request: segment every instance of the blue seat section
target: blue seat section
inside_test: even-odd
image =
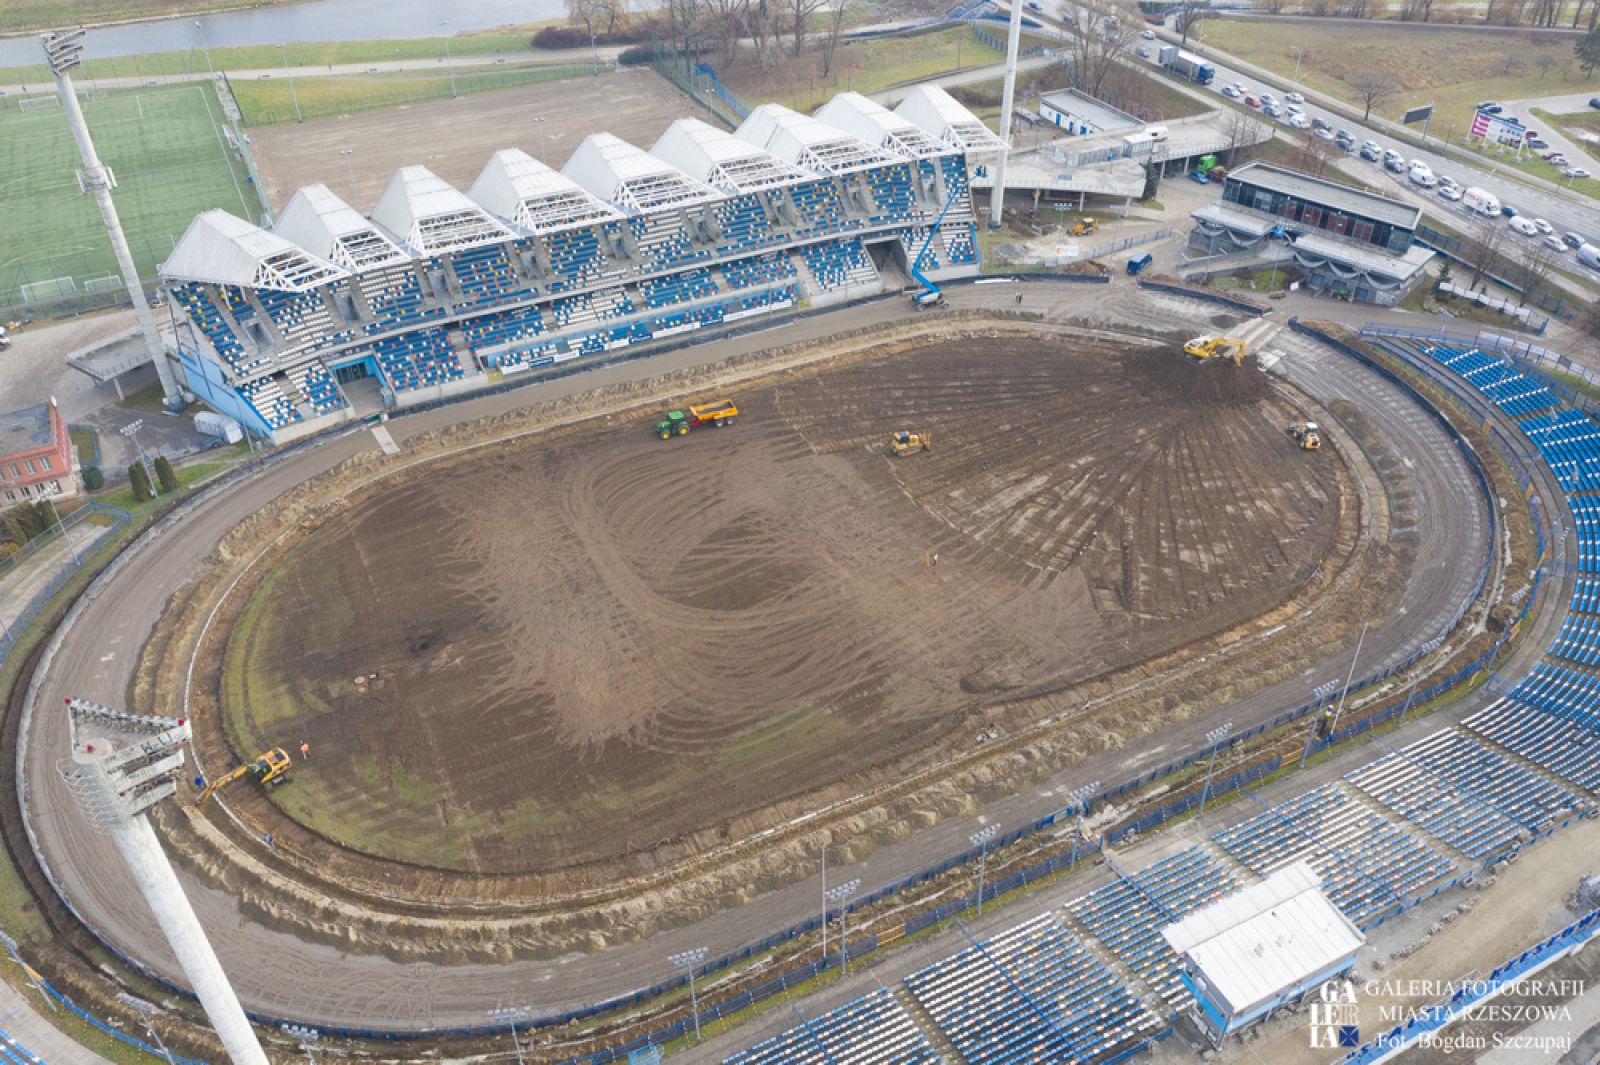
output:
[[[697,268],[658,278],[642,280],[639,285],[645,299],[646,308],[655,308],[704,298],[715,294],[718,290],[709,271],[703,268]]]
[[[1540,663],[1508,694],[1508,698],[1555,717],[1570,720],[1591,729],[1600,729],[1600,677],[1585,671],[1546,661]]]
[[[238,322],[242,324],[256,316],[255,309],[250,303],[243,289],[230,285],[218,285],[217,291],[224,307],[234,318]]]
[[[796,231],[800,233],[814,232],[834,232],[845,228],[848,217],[839,196],[838,189],[832,181],[824,179],[816,181],[796,184],[789,189],[790,198],[796,210]]]
[[[722,264],[722,272],[725,283],[731,288],[739,288],[779,281],[791,280],[797,275],[788,253],[776,252],[765,255],[752,257]]]
[[[946,259],[951,266],[974,264],[978,262],[973,226],[969,223],[956,226],[947,224],[941,227],[946,248]]]
[[[900,232],[899,239],[905,251],[907,262],[921,270],[938,270],[944,265],[941,258],[941,243],[937,234],[930,240],[931,227],[918,227]],[[920,253],[921,258],[919,263],[918,258]]]
[[[1548,653],[1554,656],[1593,668],[1600,667],[1600,618],[1588,613],[1573,612],[1568,615]]]
[[[1447,858],[1346,795],[1336,783],[1328,783],[1303,793],[1211,836],[1212,840],[1247,867],[1264,877],[1295,860],[1308,859],[1322,880],[1330,898],[1357,926],[1368,927],[1404,909],[1431,885],[1454,872],[1456,867]]]
[[[594,226],[585,226],[554,232],[535,239],[542,240],[548,253],[549,265],[556,276],[548,283],[552,292],[568,291],[597,283],[604,278],[607,269],[600,239]],[[531,240],[519,242],[519,246],[531,246]]]
[[[1161,929],[1239,888],[1234,878],[1199,847],[1190,847],[1128,877],[1117,879],[1069,903],[1067,910],[1176,1010],[1185,1010],[1193,1000],[1179,978],[1179,959],[1161,934]]]
[[[1600,428],[1584,414],[1567,408],[1517,422],[1519,427],[1540,452],[1563,490],[1569,494],[1600,489]]]
[[[678,214],[632,216],[626,221],[639,250],[641,259],[638,268],[641,272],[650,273],[709,260],[713,254],[708,250],[695,248]]]
[[[385,377],[397,392],[452,381],[464,375],[443,333],[434,327],[401,336],[382,339],[373,343],[371,349]]]
[[[1569,495],[1568,502],[1574,518],[1577,550],[1580,570],[1586,573],[1600,572],[1600,498],[1588,495]]]
[[[546,332],[543,317],[537,307],[530,306],[482,316],[463,324],[461,328],[462,333],[469,346],[474,350],[492,348],[503,344],[520,342]]]
[[[46,1065],[45,1060],[28,1050],[5,1030],[0,1029],[0,1065]]]
[[[557,344],[552,341],[499,350],[482,356],[474,354],[475,362],[480,370],[493,369],[509,372],[555,363],[558,350]]]
[[[877,210],[869,217],[869,224],[876,226],[903,220],[912,214],[916,205],[911,183],[911,173],[909,164],[902,163],[865,171],[864,179]]]
[[[359,276],[360,286],[370,306],[375,320],[363,328],[368,333],[378,332],[424,319],[428,315],[422,308],[422,291],[417,275],[409,266],[398,266]]]
[[[806,246],[802,251],[807,266],[823,290],[833,290],[853,281],[867,281],[876,277],[876,271],[859,240],[854,238],[844,238]]]
[[[1345,779],[1385,806],[1474,859],[1486,861],[1516,849],[1530,836],[1513,816],[1513,804],[1502,804],[1503,796],[1485,789],[1492,786],[1487,774],[1478,774],[1473,765],[1480,757],[1519,769],[1483,748],[1461,752],[1450,742],[1452,729],[1435,734],[1346,774]]]
[[[319,414],[326,414],[347,408],[349,401],[322,363],[313,360],[289,372],[290,379],[304,396],[314,411]]]
[[[318,291],[292,293],[266,289],[256,291],[257,300],[279,331],[291,342],[307,337],[321,337],[330,331],[332,325],[331,316]]]
[[[724,1065],[830,1065],[846,1061],[854,1065],[916,1065],[939,1062],[939,1056],[926,1041],[914,1021],[889,989],[881,988],[725,1059]]]
[[[1431,346],[1423,349],[1427,355],[1454,371],[1480,391],[1513,418],[1522,418],[1560,405],[1558,398],[1541,384],[1516,370],[1503,359],[1472,349],[1462,349],[1445,346]]]
[[[1571,720],[1531,711],[1528,706],[1513,698],[1507,698],[1467,719],[1466,726],[1576,786],[1592,792],[1600,790],[1600,732]]]
[[[939,168],[942,173],[946,196],[960,198],[968,194],[969,183],[965,157],[957,153],[939,157]]]
[[[454,253],[450,260],[464,298],[454,309],[465,310],[478,305],[497,302],[514,295],[536,294],[536,290],[516,273],[502,245],[491,244],[467,249]]]
[[[723,255],[737,255],[744,251],[766,246],[774,236],[767,212],[758,193],[748,193],[723,201],[715,206],[714,214],[722,230]]]
[[[1155,1035],[1161,1023],[1051,915],[1043,915],[905,977],[905,986],[966,1061],[1010,1065],[1014,1063],[1095,1062],[1118,1060]]]
[[[188,313],[190,318],[224,360],[237,370],[246,359],[243,346],[219,310],[218,306],[205,286],[195,282],[188,282],[173,289],[174,296]]]
[[[1583,577],[1576,580],[1571,605],[1572,610],[1593,614],[1600,614],[1600,578],[1588,577]]]
[[[238,386],[237,391],[241,398],[251,406],[271,428],[277,429],[286,427],[304,419],[303,415],[298,411],[277,382],[268,376]]]

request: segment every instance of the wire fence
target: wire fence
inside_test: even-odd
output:
[[[104,527],[87,542],[76,542],[59,570],[0,631],[0,666],[4,665],[10,653],[48,604],[108,538],[113,536],[131,522],[131,514],[124,509],[95,501],[90,501],[62,519],[45,534],[30,541],[22,550],[0,563],[0,581],[16,573],[29,561],[45,550],[58,544],[80,526],[91,522]]]

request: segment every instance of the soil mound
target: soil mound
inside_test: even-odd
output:
[[[1265,375],[1259,368],[1254,354],[1249,352],[1238,366],[1229,357],[1197,362],[1176,351],[1155,349],[1142,351],[1129,357],[1127,361],[1128,372],[1140,382],[1140,392],[1153,398],[1163,397],[1185,409],[1212,407],[1244,407],[1268,398],[1270,391]]]

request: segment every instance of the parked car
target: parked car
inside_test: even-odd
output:
[[[1590,177],[1590,172],[1581,167],[1569,167],[1562,170],[1562,176],[1571,179],[1586,179]]]
[[[1483,113],[1494,114],[1499,114],[1503,112],[1503,107],[1497,103],[1492,101],[1485,101],[1476,104],[1476,111]]]
[[[1546,161],[1550,164],[1559,168],[1565,168],[1571,164],[1567,157],[1559,153],[1553,153],[1546,157]]]
[[[1188,177],[1197,184],[1206,185],[1210,183],[1210,179],[1205,172],[1197,169],[1189,172]]]
[[[1243,103],[1247,106],[1253,108],[1259,108],[1261,105],[1261,101],[1253,95],[1247,95],[1243,97]]]
[[[1376,146],[1369,147],[1363,146],[1359,153],[1361,158],[1370,161],[1377,162],[1381,158],[1380,153]]]
[[[1136,50],[1138,57],[1146,59],[1150,58],[1150,49],[1142,47]]]
[[[1509,219],[1508,224],[1513,231],[1523,236],[1534,236],[1538,235],[1538,230],[1529,219],[1523,216],[1515,216]]]
[[[1567,250],[1567,246],[1560,237],[1552,236],[1547,236],[1543,242],[1546,247],[1558,253],[1563,253]]]
[[[1563,234],[1561,239],[1569,247],[1575,249],[1582,246],[1585,242],[1584,238],[1574,232],[1569,231]]]
[[[1438,195],[1445,200],[1453,202],[1461,200],[1463,194],[1461,189],[1454,185],[1445,185],[1441,184],[1437,191]]]
[[[1155,36],[1154,32],[1148,29],[1141,32],[1141,38],[1145,40],[1154,40]]]
[[[1532,223],[1540,233],[1547,236],[1553,234],[1554,230],[1550,223],[1544,219],[1536,217],[1532,219]]]
[[[1531,149],[1538,150],[1549,149],[1549,144],[1544,139],[1531,136],[1526,139],[1526,145]]]

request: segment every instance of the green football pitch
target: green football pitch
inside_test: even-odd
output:
[[[229,145],[227,124],[214,88],[208,82],[82,95],[82,106],[100,158],[112,171],[117,185],[113,196],[140,275],[150,281],[196,213],[218,207],[256,222],[261,204],[238,155]],[[0,100],[0,236],[0,311],[21,312],[27,303],[48,304],[59,297],[121,287],[115,260],[94,198],[83,192],[79,182],[81,163],[61,106],[32,102],[25,111],[16,99]]]

